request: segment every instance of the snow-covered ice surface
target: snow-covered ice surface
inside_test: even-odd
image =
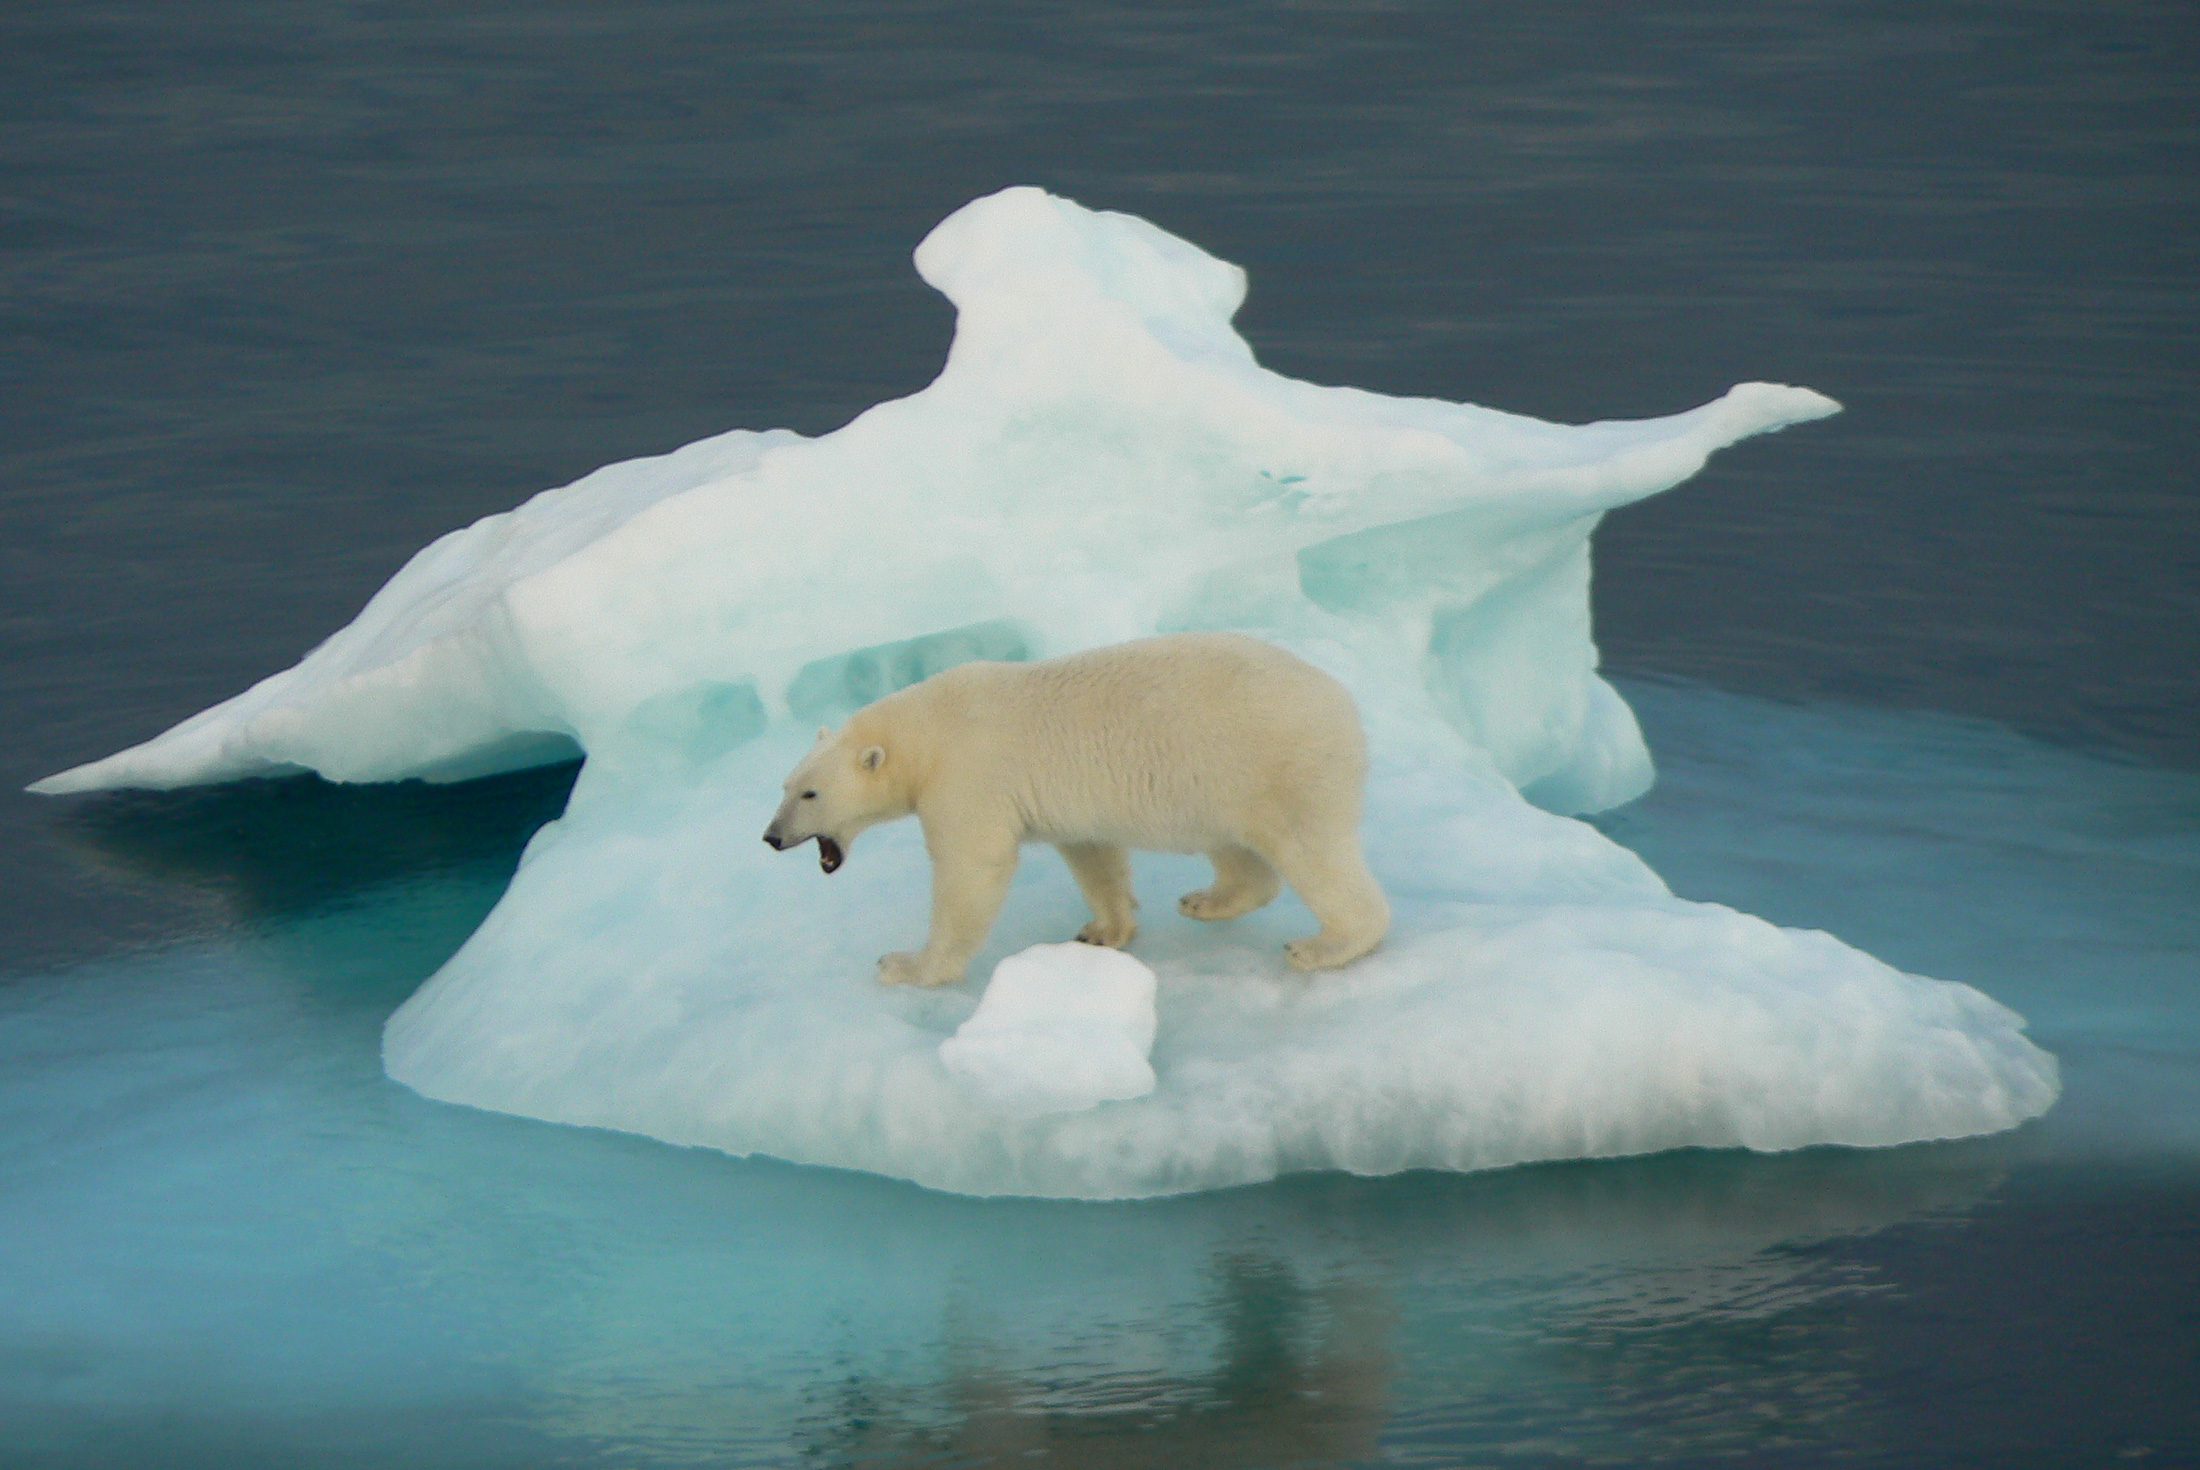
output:
[[[1156,1080],[1149,1059],[1157,1027],[1154,972],[1125,952],[1073,942],[1034,946],[999,962],[973,1014],[938,1049],[942,1063],[967,1089],[1003,1110],[1034,1116],[1084,1110],[1103,1102],[1128,1100],[1152,1092]]]
[[[1724,444],[1835,410],[1809,390],[1754,383],[1669,419],[1563,427],[1475,407],[1307,385],[1262,370],[1230,326],[1244,274],[1141,221],[1014,189],[953,214],[917,250],[918,268],[959,310],[950,361],[934,384],[821,438],[739,432],[598,473],[422,551],[349,626],[294,667],[144,745],[40,783],[42,791],[179,784],[306,768],[343,780],[461,777],[587,751],[567,814],[537,836],[502,903],[386,1028],[388,1073],[433,1098],[746,1153],[862,1168],[959,1191],[1108,1197],[1213,1188],[1305,1169],[1457,1169],[1698,1145],[1887,1144],[2005,1130],[2053,1104],[2058,1072],[2012,1013],[1971,988],[1901,973],[1830,937],[1675,898],[1643,862],[1575,819],[1640,795],[1652,772],[1632,711],[1598,675],[1590,633],[1588,540],[1601,512],[1675,485]],[[1157,974],[1151,1093],[1038,1117],[974,1094],[940,1058],[977,996],[880,988],[872,962],[922,935],[927,866],[913,823],[869,834],[832,879],[755,841],[814,724],[963,657],[1031,657],[1192,626],[1240,628],[1284,643],[1335,672],[1357,695],[1371,738],[1369,855],[1397,911],[1387,946],[1348,970],[1306,979],[1284,967],[1279,943],[1312,923],[1294,901],[1219,927],[1175,918],[1173,896],[1206,881],[1196,859],[1141,858],[1142,959]],[[1082,902],[1056,858],[1029,858],[977,974],[1005,955],[1076,931]]]

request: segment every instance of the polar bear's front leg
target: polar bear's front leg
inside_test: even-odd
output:
[[[983,945],[997,917],[1017,866],[1017,845],[1013,838],[949,832],[936,833],[927,825],[926,844],[932,859],[932,925],[923,951],[891,953],[880,960],[879,979],[885,983],[938,986],[958,983],[965,978],[969,962]]]

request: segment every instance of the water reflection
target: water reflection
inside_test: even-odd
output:
[[[945,1372],[937,1381],[912,1390],[868,1376],[849,1377],[831,1391],[813,1419],[797,1425],[796,1439],[806,1456],[836,1465],[883,1468],[943,1457],[954,1464],[1046,1463],[1068,1467],[1237,1467],[1358,1459],[1373,1453],[1391,1412],[1397,1311],[1385,1293],[1362,1281],[1308,1287],[1286,1262],[1250,1249],[1223,1253],[1213,1264],[1212,1307],[1221,1343],[1210,1366],[1186,1374],[1135,1370],[1076,1377],[1054,1372],[1019,1373],[1001,1365],[981,1334],[951,1329],[942,1342]]]
[[[509,872],[533,832],[560,814],[580,766],[575,762],[449,785],[420,782],[345,786],[311,776],[253,780],[175,791],[123,791],[86,798],[61,807],[51,830],[75,859],[115,877],[187,884],[217,898],[234,922],[308,915],[388,883],[488,865]]]
[[[1999,1186],[2006,1146],[1969,1144],[1865,1154],[1833,1150],[1781,1157],[1702,1153],[1460,1176],[1306,1177],[1220,1195],[1115,1207],[959,1199],[850,1175],[657,1152],[640,1199],[681,1201],[677,1219],[616,1208],[633,1233],[584,1248],[594,1287],[533,1377],[544,1409],[535,1431],[638,1462],[900,1465],[1243,1466],[1403,1459],[1453,1464],[1464,1447],[1545,1454],[1722,1453],[1736,1448],[1830,1442],[1876,1409],[1859,1373],[1855,1305],[1893,1294],[1890,1282],[1842,1245],[1895,1227],[1960,1222]]]

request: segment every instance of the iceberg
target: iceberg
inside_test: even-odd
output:
[[[471,938],[387,1023],[388,1075],[445,1101],[742,1153],[869,1170],[963,1193],[1127,1197],[1236,1185],[1299,1170],[1466,1169],[1693,1146],[1883,1145],[2002,1131],[2049,1108],[2058,1072],[2015,1015],[1972,988],[1902,973],[1830,937],[1675,898],[1646,865],[1578,819],[1647,790],[1653,768],[1631,709],[1598,673],[1589,611],[1590,537],[1603,512],[1677,485],[1726,444],[1838,411],[1812,390],[1756,382],[1669,418],[1564,426],[1469,405],[1300,383],[1263,369],[1232,325],[1245,273],[1144,221],[1019,187],[968,204],[921,242],[916,268],[957,307],[955,339],[937,380],[822,437],[739,431],[596,473],[434,542],[301,663],[143,744],[37,783],[43,793],[183,784],[310,770],[337,781],[453,780],[586,754],[565,815],[538,833],[503,899]],[[1133,864],[1147,922],[1134,951],[1153,976],[1152,1088],[1035,1112],[1030,1093],[969,1085],[950,1064],[978,997],[877,986],[874,959],[922,934],[928,866],[913,823],[874,831],[830,881],[755,841],[814,725],[966,658],[1026,658],[1186,628],[1236,628],[1293,648],[1353,690],[1371,739],[1367,848],[1395,911],[1386,947],[1341,973],[1290,973],[1279,944],[1310,921],[1291,899],[1224,926],[1178,919],[1172,898],[1207,881],[1198,861],[1142,854]],[[977,972],[1078,929],[1082,899],[1051,853],[1029,855]],[[1035,1046],[1066,1044],[1023,1010]]]

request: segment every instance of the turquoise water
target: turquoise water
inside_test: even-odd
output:
[[[1972,720],[1771,704],[1677,684],[1629,684],[1664,768],[1658,794],[1601,820],[1687,894],[1838,932],[1903,964],[1974,983],[2021,1009],[2065,1066],[2066,1098],[2044,1122],[2000,1138],[1884,1151],[1698,1152],[1467,1176],[1317,1177],[1170,1201],[1106,1206],[962,1199],[862,1176],[697,1151],[428,1104],[381,1076],[381,1022],[495,901],[527,823],[555,806],[559,772],[439,793],[361,794],[297,783],[152,799],[77,830],[90,854],[204,888],[241,920],[225,937],[14,980],[1,998],[0,1412],[12,1427],[7,1463],[762,1465],[1078,1464],[1549,1463],[1753,1453],[1799,1464],[1860,1454],[1920,1465],[1983,1451],[2200,1453],[2200,1420],[2188,1398],[2200,1152],[2200,915],[2200,778],[2069,754]],[[291,805],[309,830],[416,834],[302,892],[271,882]],[[454,819],[478,835],[489,804],[505,813],[506,847],[454,853],[419,835]],[[2074,1234],[2093,1255],[2080,1302],[2059,1283]]]

